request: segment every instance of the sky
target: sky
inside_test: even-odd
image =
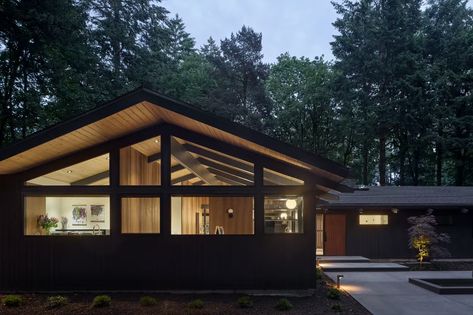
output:
[[[323,54],[326,60],[333,59],[330,43],[337,32],[332,23],[336,20],[337,15],[329,0],[162,0],[162,5],[174,16],[177,12],[183,20],[189,33],[195,38],[197,47],[201,47],[211,35],[217,41],[229,37],[231,33],[235,33],[244,25],[252,27],[255,31],[263,34],[263,53],[265,62],[274,62],[281,53],[288,52],[292,55],[312,58]],[[469,6],[473,7],[473,0],[469,0]]]
[[[281,53],[288,52],[292,55],[312,57],[324,55],[326,59],[333,59],[330,44],[336,31],[332,24],[337,16],[329,0],[163,0],[162,5],[174,16],[177,12],[185,23],[187,31],[196,39],[197,48],[206,43],[211,35],[216,41],[229,37],[231,33],[235,33],[244,25],[252,27],[255,31],[263,34],[263,53],[265,62],[274,62]]]

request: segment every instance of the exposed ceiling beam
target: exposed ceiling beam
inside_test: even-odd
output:
[[[187,174],[172,180],[171,179],[171,184],[174,185],[178,184],[178,183],[192,179],[196,177],[196,175],[192,173],[188,174]]]
[[[151,163],[157,161],[161,159],[161,152],[159,152],[154,154],[153,154],[149,156],[148,156],[147,160],[148,158],[148,163]]]
[[[232,182],[237,183],[239,184],[237,185],[253,185],[253,182],[249,181],[246,180],[238,177],[216,169],[209,167],[208,170],[212,173],[218,176],[218,177],[222,177],[232,181]]]
[[[296,180],[292,180],[288,178],[269,172],[265,172],[264,175],[264,180],[266,180],[272,183],[272,184],[281,185],[302,185],[302,183],[301,182]]]
[[[71,183],[71,185],[76,186],[84,186],[89,185],[98,181],[109,177],[109,172],[108,170],[103,172],[81,179]]]
[[[171,173],[179,171],[185,169],[185,167],[180,164],[177,164],[171,167]]]
[[[192,184],[194,186],[200,186],[205,185],[205,182],[201,180],[198,181]]]
[[[189,151],[203,157],[217,161],[245,171],[250,173],[254,172],[253,166],[231,158],[216,153],[207,149],[202,148],[186,142],[183,146]]]
[[[246,173],[248,172],[243,172],[233,168],[227,166],[202,157],[198,157],[197,160],[204,165],[211,167],[232,175],[242,178],[251,182],[254,182],[254,176],[251,174]]]
[[[174,159],[184,166],[190,171],[205,182],[210,185],[219,185],[220,183],[214,175],[209,172],[205,166],[204,166],[188,152],[186,148],[173,138],[171,136],[171,153]]]

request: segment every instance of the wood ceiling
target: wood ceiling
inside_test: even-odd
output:
[[[321,158],[321,165],[334,164],[334,169],[342,169],[342,172],[333,172],[329,169],[296,158],[296,152],[288,155],[259,143],[247,139],[252,139],[250,130],[243,130],[244,137],[233,134],[232,128],[226,128],[220,124],[213,124],[211,115],[200,112],[193,113],[196,109],[189,110],[186,104],[175,103],[167,98],[144,91],[135,91],[133,95],[120,98],[111,102],[98,109],[105,109],[111,113],[96,121],[89,116],[94,114],[90,112],[88,118],[89,123],[72,130],[57,137],[44,142],[38,141],[36,146],[34,136],[26,141],[26,149],[15,154],[15,150],[9,150],[13,153],[0,161],[0,174],[11,174],[27,170],[34,167],[59,158],[80,150],[100,144],[160,123],[167,123],[179,126],[189,130],[230,144],[235,146],[283,161],[308,170],[335,183],[340,183],[343,179],[344,168]],[[151,139],[147,142],[141,143],[133,147],[148,156],[155,151],[156,144],[155,139]],[[51,130],[45,130],[37,138],[49,139],[45,135]],[[155,96],[162,101],[162,106],[153,97]],[[114,112],[112,106],[121,109]],[[133,97],[140,100],[132,103]],[[120,104],[121,100],[130,104]],[[260,134],[254,139],[264,136]],[[192,115],[186,115],[188,110]],[[190,117],[195,114],[196,119]],[[223,128],[215,128],[217,125]],[[153,99],[153,103],[148,100]]]

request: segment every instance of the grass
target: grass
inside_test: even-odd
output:
[[[48,296],[46,303],[46,307],[50,309],[59,308],[64,306],[68,304],[69,303],[69,299],[67,297],[61,296],[50,296],[49,298]]]
[[[140,298],[139,303],[141,306],[145,307],[149,307],[157,305],[157,300],[154,298],[150,296],[144,296]]]
[[[2,304],[7,307],[18,307],[22,305],[23,303],[23,298],[19,295],[7,295],[2,298]]]
[[[188,305],[189,308],[192,309],[203,309],[204,307],[204,302],[200,299],[194,299],[196,300],[192,300]]]
[[[111,301],[112,301],[111,297],[107,295],[98,295],[100,296],[96,296],[93,300],[92,306],[95,308],[99,308],[108,307],[111,305]]]
[[[275,307],[277,310],[282,311],[287,311],[292,309],[293,307],[293,306],[288,299],[284,298],[283,298],[279,300]]]

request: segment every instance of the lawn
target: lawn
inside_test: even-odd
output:
[[[2,304],[0,308],[0,314],[142,314],[269,314],[281,313],[290,314],[350,314],[361,315],[370,314],[350,296],[342,291],[338,293],[332,289],[331,299],[327,294],[334,285],[328,278],[322,275],[321,279],[317,280],[318,284],[315,295],[308,297],[286,297],[287,301],[281,301],[284,297],[266,296],[253,296],[244,298],[240,295],[224,294],[196,294],[192,295],[176,294],[148,294],[148,298],[142,299],[145,294],[110,294],[111,300],[110,306],[96,307],[92,306],[95,295],[89,294],[70,294],[64,295],[68,301],[63,305],[58,305],[54,308],[48,308],[48,295],[23,295],[21,305],[17,307],[8,307]]]

